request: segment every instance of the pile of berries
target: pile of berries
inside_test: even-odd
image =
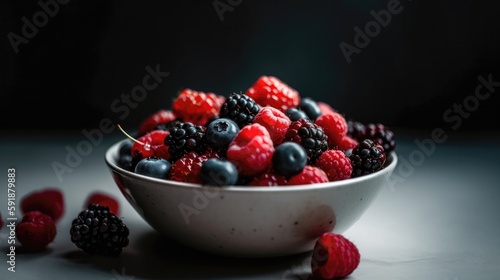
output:
[[[221,186],[232,185],[261,186],[277,186],[300,185],[343,180],[372,173],[384,168],[386,159],[395,148],[394,132],[382,124],[366,124],[346,119],[344,115],[326,103],[307,97],[300,97],[299,92],[278,78],[271,76],[261,76],[244,92],[234,92],[227,96],[185,88],[172,102],[171,110],[166,108],[153,113],[141,123],[135,136],[131,136],[122,129],[128,138],[120,147],[118,164],[126,170],[151,177],[182,182]]]

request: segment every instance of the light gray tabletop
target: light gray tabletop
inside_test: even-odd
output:
[[[33,254],[16,253],[15,273],[8,271],[6,242],[9,232],[5,225],[0,231],[0,271],[1,279],[176,279],[308,279],[310,272],[310,254],[306,254],[274,259],[235,259],[212,256],[184,247],[162,237],[143,221],[119,192],[104,162],[104,152],[114,142],[123,139],[120,133],[107,134],[70,172],[64,174],[60,182],[52,167],[53,162],[65,163],[68,149],[76,147],[86,137],[77,131],[76,133],[25,133],[2,132],[0,143],[0,167],[4,180],[0,189],[0,212],[5,223],[7,208],[7,168],[16,168],[17,201],[26,193],[49,186],[61,188],[65,196],[66,212],[57,225],[58,234],[46,252]],[[397,150],[400,160],[392,177],[393,181],[384,188],[364,216],[344,234],[359,247],[362,262],[348,279],[424,279],[431,280],[500,279],[500,156],[499,135],[477,133],[451,136],[443,143],[430,142],[431,130],[409,133],[394,129],[399,137]],[[130,243],[118,258],[88,256],[71,243],[69,233],[71,221],[83,207],[82,203],[89,193],[96,190],[106,192],[118,198],[121,204],[121,215],[130,230]],[[415,140],[422,141],[428,146],[419,146]]]

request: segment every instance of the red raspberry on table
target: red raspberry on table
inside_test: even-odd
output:
[[[272,170],[268,170],[263,173],[259,174],[259,175],[254,177],[248,184],[248,186],[259,186],[263,187],[282,186],[287,184],[287,182],[285,176],[277,174],[277,173]]]
[[[169,174],[169,179],[180,182],[193,183],[202,183],[200,174],[202,165],[210,158],[220,158],[217,153],[210,150],[205,153],[200,155],[193,151],[187,153],[180,158],[175,161],[172,165]]]
[[[173,113],[184,122],[190,122],[196,125],[206,125],[211,118],[219,115],[221,107],[225,100],[223,96],[215,94],[210,92],[206,93],[202,91],[198,91],[187,88],[182,90],[172,103]]]
[[[323,170],[327,174],[329,181],[337,181],[347,179],[351,177],[352,169],[353,169],[350,160],[343,151],[339,150],[334,150],[330,149],[322,153],[322,155],[316,160],[315,165]]]
[[[88,195],[87,199],[83,206],[85,210],[90,204],[97,204],[101,206],[108,206],[109,209],[111,213],[117,216],[119,216],[119,203],[116,199],[116,198],[108,194],[101,192],[97,191]]]
[[[254,123],[258,123],[265,127],[268,131],[275,146],[276,146],[282,143],[291,121],[283,112],[273,107],[269,106],[264,106],[254,118]]]
[[[169,147],[165,145],[164,140],[170,133],[164,130],[153,130],[138,138],[133,144],[131,150],[132,157],[136,160],[151,157],[157,157],[166,159],[170,159],[170,155],[168,151]]]
[[[358,266],[360,262],[360,254],[356,245],[342,235],[331,232],[325,232],[317,240],[314,247],[311,263],[312,275],[320,279],[336,279],[345,277],[351,274]]]
[[[306,165],[303,170],[299,173],[293,176],[288,180],[287,185],[302,185],[320,183],[324,183],[329,181],[327,174],[323,170],[318,167],[309,165]]]
[[[272,156],[274,152],[274,145],[268,130],[263,126],[257,123],[253,123],[243,127],[229,145],[226,153],[227,159],[234,163],[238,169],[239,175],[244,176],[254,176],[264,171],[270,167],[272,163]]]
[[[338,146],[342,139],[348,132],[348,128],[346,119],[339,113],[334,112],[326,115],[322,115],[316,119],[315,124],[323,128],[324,132],[328,137],[328,147],[334,147]]]
[[[64,213],[65,209],[65,205],[64,196],[61,190],[51,187],[46,188],[29,193],[22,198],[20,206],[22,212],[25,213],[36,210],[50,216],[54,221],[54,222],[58,222]]]
[[[170,110],[164,110],[162,109],[152,114],[145,119],[139,126],[138,131],[137,133],[139,137],[146,134],[147,133],[154,130],[157,130],[160,125],[164,125],[173,121],[177,119],[177,118],[174,113]]]
[[[252,98],[255,102],[261,106],[270,106],[278,109],[284,112],[285,111],[290,108],[296,107],[300,102],[300,96],[297,90],[296,90],[276,77],[272,76],[262,76],[257,79],[257,81],[246,91],[246,95]]]
[[[32,211],[25,213],[20,223],[16,227],[16,237],[23,247],[25,249],[28,251],[39,251],[45,249],[49,243],[51,243],[55,238],[57,231],[54,220],[50,216],[43,213],[39,211]]]

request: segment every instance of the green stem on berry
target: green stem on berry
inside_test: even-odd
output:
[[[118,124],[116,125],[118,129],[130,139],[135,142],[146,147],[149,147],[150,145],[146,143],[144,143],[134,138],[125,131],[123,129],[120,125],[121,124]]]

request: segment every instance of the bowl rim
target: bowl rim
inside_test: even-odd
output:
[[[106,149],[104,159],[109,169],[124,176],[133,178],[137,180],[145,181],[168,187],[187,189],[208,188],[217,189],[217,191],[228,192],[273,192],[308,191],[329,188],[343,188],[363,181],[367,181],[373,178],[383,176],[388,176],[392,173],[396,166],[398,161],[398,157],[395,151],[391,151],[387,159],[383,169],[373,173],[358,177],[337,181],[321,183],[317,183],[313,185],[296,185],[269,187],[249,186],[240,185],[222,186],[223,187],[191,183],[178,182],[172,180],[150,177],[132,172],[119,167],[116,163],[119,149],[122,144],[123,143],[130,140],[127,138],[114,143]]]

